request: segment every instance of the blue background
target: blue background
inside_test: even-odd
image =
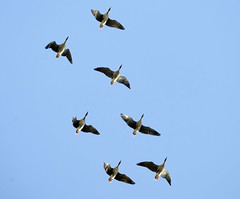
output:
[[[16,199],[69,198],[152,198],[157,197],[174,199],[179,198],[239,198],[239,170],[240,163],[239,151],[240,109],[239,105],[240,97],[239,91],[240,43],[239,15],[240,2],[236,0],[223,1],[219,0],[145,1],[114,1],[106,0],[76,1],[48,0],[42,1],[11,0],[2,2],[0,17],[1,30],[0,105],[1,130],[0,137],[0,198]],[[161,133],[160,138],[139,133],[133,138],[132,131],[120,117],[120,112],[138,120],[144,112],[143,124],[151,127]],[[154,173],[144,168],[136,166],[137,162],[149,160],[161,165],[165,157],[169,157],[165,165],[172,178],[172,187],[164,179],[154,180]],[[115,166],[122,159],[119,171],[126,174],[137,183],[132,186],[115,180],[109,185],[108,177],[103,168],[103,161]],[[127,77],[131,85],[131,89],[117,83],[110,87],[110,79],[92,69],[102,66],[117,70],[122,63],[121,74]],[[92,15],[91,9],[97,9],[104,14],[111,5],[110,18],[117,20],[125,27],[124,31],[107,27],[99,30],[99,24]],[[75,136],[71,120],[74,115],[81,119],[87,111],[90,112],[85,122],[97,128],[101,135],[79,133]],[[43,49],[51,40],[61,44],[69,36],[66,46],[71,52],[73,60],[72,66],[65,57],[55,58],[56,54],[51,50]]]

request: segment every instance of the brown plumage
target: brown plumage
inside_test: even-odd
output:
[[[105,14],[101,14],[98,10],[95,10],[91,9],[91,11],[93,15],[96,19],[96,20],[100,22],[100,28],[103,28],[104,25],[108,25],[106,26],[117,28],[123,30],[125,29],[118,21],[110,19],[108,16],[111,9],[111,6]]]
[[[68,40],[69,37],[67,37],[64,42],[65,43],[59,44],[58,44],[54,41],[50,42],[47,46],[46,44],[45,50],[46,49],[50,48],[57,53],[56,58],[59,58],[61,56],[66,56],[69,61],[72,65],[73,61],[72,63],[72,57],[69,49],[65,49],[65,45],[67,40]]]
[[[142,166],[147,168],[152,171],[156,173],[155,178],[155,180],[159,180],[158,179],[160,175],[161,177],[166,179],[170,186],[171,184],[171,178],[169,173],[166,169],[165,171],[165,163],[167,159],[166,157],[163,163],[164,164],[158,165],[157,165],[152,162],[148,161],[137,163],[138,166]]]
[[[121,163],[121,160],[115,168],[113,168],[109,165],[111,164],[105,163],[104,164],[104,168],[107,174],[110,176],[108,181],[111,182],[112,182],[113,179],[117,179],[116,180],[124,182],[130,184],[135,184],[135,182],[126,175],[124,174],[122,174],[118,172],[118,168]]]

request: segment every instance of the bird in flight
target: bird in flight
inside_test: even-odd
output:
[[[113,71],[110,69],[106,67],[100,67],[94,68],[94,70],[104,73],[105,75],[112,79],[110,84],[113,85],[116,81],[120,83],[125,85],[126,86],[130,89],[130,84],[126,77],[125,76],[121,76],[120,73],[120,69],[122,68],[122,64],[117,71]]]
[[[90,132],[94,134],[99,135],[100,133],[91,125],[87,125],[85,124],[85,120],[88,114],[88,112],[87,112],[84,117],[83,119],[79,120],[78,121],[76,116],[73,117],[72,121],[73,125],[76,129],[75,135],[76,134],[80,133],[78,132],[80,131],[87,132],[85,133]]]
[[[136,183],[127,176],[127,175],[119,173],[118,170],[118,168],[121,163],[121,161],[119,161],[118,165],[114,168],[111,167],[110,164],[106,163],[104,163],[104,168],[107,174],[110,176],[108,180],[110,182],[112,182],[113,179],[117,179],[116,180],[124,182],[130,184],[134,184]]]
[[[101,14],[98,10],[95,10],[91,9],[92,14],[93,14],[96,19],[96,20],[100,22],[100,29],[102,29],[104,25],[108,25],[106,26],[117,28],[123,30],[125,29],[118,21],[110,19],[109,16],[108,16],[111,9],[111,6],[105,14]]]
[[[171,178],[169,173],[166,169],[165,171],[165,163],[167,159],[166,157],[163,163],[164,164],[158,165],[157,165],[152,162],[148,161],[137,163],[138,166],[142,166],[145,167],[154,172],[156,172],[155,179],[155,180],[159,180],[158,179],[160,175],[161,177],[166,179],[170,186],[171,186]]]
[[[128,124],[128,126],[134,129],[133,134],[135,137],[138,131],[139,132],[140,132],[144,134],[154,135],[156,136],[160,136],[160,133],[159,133],[155,130],[149,127],[147,127],[143,125],[142,124],[142,120],[144,116],[144,113],[141,117],[140,120],[136,122],[137,121],[135,121],[130,117],[126,115],[122,114],[121,115],[122,119]]]
[[[59,44],[58,44],[54,41],[50,42],[45,48],[46,49],[50,48],[57,53],[56,58],[59,58],[61,56],[66,56],[69,61],[72,65],[73,61],[72,63],[72,57],[70,51],[70,50],[65,48],[65,45],[69,37],[67,37],[64,42],[65,43]]]

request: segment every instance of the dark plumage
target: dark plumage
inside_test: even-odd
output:
[[[91,11],[93,15],[96,19],[96,20],[100,22],[100,28],[103,28],[104,25],[108,25],[106,26],[117,28],[123,30],[125,29],[118,21],[110,19],[108,16],[109,12],[111,9],[110,7],[109,10],[104,15],[102,14],[97,10],[95,10],[91,9]]]
[[[165,163],[167,159],[168,158],[165,158],[164,163],[160,165],[157,165],[152,162],[148,161],[137,163],[138,166],[142,166],[147,168],[152,171],[156,173],[155,178],[156,181],[159,177],[160,176],[166,179],[170,186],[171,184],[171,178],[169,173],[166,169],[165,171]]]
[[[134,129],[133,135],[135,136],[137,132],[142,132],[140,133],[146,134],[158,136],[160,136],[160,133],[159,133],[153,129],[149,127],[147,127],[143,125],[142,124],[142,119],[144,115],[144,113],[141,118],[138,122],[134,121],[131,117],[127,116],[128,115],[121,114],[122,119],[128,124],[128,126]]]
[[[59,58],[61,56],[66,56],[69,61],[72,65],[72,62],[73,64],[71,54],[69,49],[65,49],[65,44],[69,37],[67,37],[64,43],[58,45],[55,41],[50,42],[45,48],[46,49],[50,48],[54,51],[57,52],[56,58]]]
[[[106,76],[112,79],[111,84],[112,86],[116,80],[118,82],[122,84],[123,84],[129,88],[130,90],[130,84],[126,77],[125,76],[121,76],[120,74],[120,70],[122,66],[122,64],[117,71],[113,71],[106,67],[98,67],[93,69],[96,70],[96,71],[104,73]]]
[[[113,168],[109,165],[111,164],[105,163],[104,164],[104,168],[107,174],[110,176],[108,181],[111,182],[112,182],[113,179],[117,179],[116,180],[124,182],[130,184],[134,184],[136,183],[127,176],[127,175],[119,173],[118,170],[119,164],[120,166],[121,160],[115,168]]]
[[[85,124],[85,120],[88,114],[88,112],[87,112],[84,117],[83,119],[79,120],[78,121],[75,115],[72,120],[73,124],[73,125],[76,129],[75,135],[76,134],[80,133],[78,132],[80,131],[85,132],[87,132],[85,133],[90,132],[94,134],[99,135],[100,133],[91,125],[87,125]]]

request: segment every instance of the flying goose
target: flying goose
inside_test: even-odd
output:
[[[111,20],[108,16],[111,9],[111,6],[106,13],[104,15],[102,14],[97,10],[95,10],[91,9],[92,14],[93,14],[96,19],[96,20],[100,22],[100,29],[103,28],[104,25],[108,25],[106,26],[117,28],[123,30],[125,29],[119,22],[115,20]]]
[[[124,182],[130,184],[134,184],[136,183],[129,178],[129,177],[124,174],[122,174],[118,172],[118,168],[121,163],[121,160],[115,168],[113,168],[109,165],[111,164],[105,163],[104,164],[104,168],[107,174],[110,176],[108,180],[110,182],[112,182],[113,179],[117,179],[116,180]]]
[[[155,179],[156,180],[158,180],[159,176],[160,176],[166,179],[169,184],[171,185],[171,178],[169,173],[166,169],[165,171],[165,163],[167,159],[166,157],[163,163],[164,164],[158,165],[157,165],[152,162],[147,162],[149,161],[137,163],[138,166],[140,166],[146,167],[150,170],[154,172],[156,172]]]
[[[142,118],[144,117],[144,113],[141,117],[140,120],[136,122],[137,121],[135,121],[130,117],[121,113],[121,116],[122,118],[128,125],[129,126],[134,129],[133,134],[135,137],[137,133],[137,132],[141,132],[141,133],[153,135],[158,136],[160,136],[160,133],[159,133],[153,129],[149,127],[147,127],[143,125],[142,124]]]
[[[110,84],[113,85],[116,81],[123,84],[129,88],[130,90],[130,85],[128,81],[125,76],[121,76],[120,74],[120,70],[122,66],[122,64],[117,71],[113,71],[106,67],[102,67],[94,68],[94,70],[104,73],[104,74],[112,79]]]
[[[46,49],[50,48],[54,51],[57,52],[56,58],[59,58],[62,54],[62,56],[66,56],[70,63],[72,64],[72,59],[71,54],[69,49],[65,49],[65,45],[67,40],[68,40],[69,37],[67,37],[64,42],[64,43],[58,45],[55,41],[50,42],[45,48]]]
[[[79,120],[78,121],[75,115],[72,120],[73,124],[73,125],[76,129],[75,135],[76,134],[78,134],[80,130],[81,131],[86,132],[90,132],[94,134],[99,135],[100,133],[91,125],[87,125],[85,124],[85,120],[88,114],[88,112],[87,112],[84,117],[83,119]]]

